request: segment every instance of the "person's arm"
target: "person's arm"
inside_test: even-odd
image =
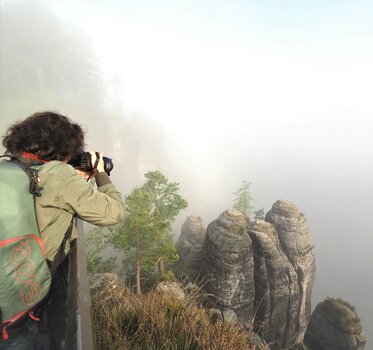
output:
[[[96,176],[97,190],[93,189],[90,184],[83,180],[81,176],[77,174],[71,168],[71,173],[66,178],[60,190],[60,205],[72,210],[80,218],[90,223],[97,225],[111,225],[120,222],[124,217],[124,208],[122,198],[120,193],[111,182],[109,176],[104,172],[99,172]]]

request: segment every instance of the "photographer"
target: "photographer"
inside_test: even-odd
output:
[[[77,230],[73,223],[74,217],[78,217],[92,224],[99,225],[111,225],[120,222],[124,216],[124,209],[121,194],[111,182],[107,173],[111,170],[104,158],[102,153],[83,153],[84,139],[84,133],[81,127],[66,117],[53,112],[43,112],[34,114],[24,120],[13,125],[7,130],[3,143],[7,154],[23,163],[32,163],[34,168],[38,170],[38,175],[40,180],[38,184],[41,188],[41,196],[35,196],[35,208],[37,220],[47,259],[53,275],[51,290],[59,291],[58,268],[69,252],[71,242],[77,237]],[[0,339],[0,349],[13,349],[17,350],[32,349],[50,349],[50,338],[43,306],[40,306],[41,321],[37,322],[30,319],[26,322],[14,327],[14,335],[6,341]],[[83,157],[83,165],[78,165],[81,169],[75,169],[68,163],[72,161],[77,162],[76,157]],[[92,188],[91,184],[86,181],[87,176],[94,176],[98,189]],[[91,169],[85,169],[88,160],[91,164]]]

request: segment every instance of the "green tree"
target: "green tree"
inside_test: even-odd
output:
[[[129,263],[130,270],[134,269],[136,281],[136,290],[137,294],[141,294],[141,269],[150,266],[152,262],[150,254],[151,242],[151,216],[150,195],[141,188],[136,187],[129,195],[125,197],[126,216],[122,223],[116,226],[112,231],[110,240],[114,247],[124,252],[126,259]],[[127,270],[126,273],[131,273],[132,271]]]
[[[236,191],[232,194],[235,196],[233,208],[241,212],[242,214],[247,215],[253,207],[251,205],[251,201],[252,203],[253,199],[250,193],[250,188],[252,184],[252,183],[246,181],[242,181],[242,186]]]
[[[153,269],[155,265],[158,265],[159,272],[163,275],[164,263],[177,260],[177,255],[171,234],[171,226],[180,210],[187,207],[187,202],[178,194],[179,184],[170,182],[160,171],[153,171],[145,174],[146,182],[142,187],[134,189],[125,199],[126,216],[122,223],[118,225],[112,230],[111,239],[113,246],[125,254],[127,263],[131,273],[135,275],[137,294],[141,294],[141,277],[143,272]]]
[[[179,184],[174,182],[169,182],[167,178],[159,171],[152,171],[145,174],[146,182],[143,187],[151,196],[153,230],[153,234],[155,239],[155,244],[158,268],[161,276],[163,274],[164,266],[164,262],[174,260],[176,255],[176,249],[171,235],[170,234],[171,226],[181,209],[187,208],[188,203],[178,192],[179,188]]]
[[[254,212],[254,220],[264,220],[265,218],[265,211],[263,206],[262,208],[261,208]]]
[[[89,273],[95,273],[114,272],[117,270],[117,266],[116,261],[117,257],[111,257],[105,260],[102,256],[102,253],[108,245],[106,235],[103,228],[96,228],[89,231],[85,238],[86,251],[87,251],[86,257],[87,269]]]

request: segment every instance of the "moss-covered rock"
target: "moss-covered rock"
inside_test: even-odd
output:
[[[305,337],[304,341],[310,350],[361,350],[365,348],[366,338],[361,322],[354,307],[347,302],[339,298],[337,299],[329,298],[324,301],[319,303],[312,314]]]

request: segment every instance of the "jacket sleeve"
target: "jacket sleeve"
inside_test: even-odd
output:
[[[124,207],[122,198],[120,193],[112,183],[106,174],[100,175],[101,179],[97,181],[99,188],[96,190],[80,176],[73,171],[67,177],[60,189],[60,205],[69,211],[73,211],[79,218],[90,223],[103,226],[116,224],[124,219]]]

